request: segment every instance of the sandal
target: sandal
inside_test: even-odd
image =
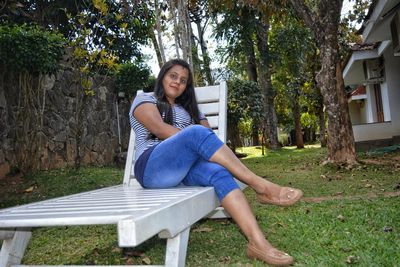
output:
[[[277,249],[272,247],[272,248],[266,251],[263,251],[257,248],[253,245],[249,243],[247,247],[247,254],[248,258],[252,259],[257,259],[262,261],[268,264],[276,266],[286,266],[290,265],[294,263],[293,257]]]
[[[281,187],[279,194],[279,199],[277,200],[273,200],[269,198],[266,194],[257,194],[257,200],[262,204],[270,204],[279,206],[283,206],[285,207],[290,206],[294,204],[303,196],[303,192],[301,190],[288,187]]]

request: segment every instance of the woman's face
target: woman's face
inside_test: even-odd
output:
[[[181,95],[186,89],[189,77],[189,71],[185,67],[178,65],[174,65],[173,67],[168,70],[163,78],[162,83],[163,88],[167,99],[170,104],[174,104],[175,103],[175,99]]]

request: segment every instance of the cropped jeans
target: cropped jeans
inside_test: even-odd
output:
[[[144,170],[143,181],[144,188],[168,188],[177,186],[181,184],[189,186],[213,186],[220,201],[229,193],[234,190],[239,188],[231,173],[224,167],[216,163],[208,161],[212,156],[223,144],[211,129],[198,125],[192,125],[182,130],[176,134],[164,140],[157,145],[151,153]]]

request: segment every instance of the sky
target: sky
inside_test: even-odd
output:
[[[146,61],[152,72],[156,77],[158,73],[160,68],[159,68],[156,55],[153,47],[150,45],[142,48],[143,53],[147,56],[148,59]],[[165,51],[167,59],[172,58],[175,54],[175,49],[172,45],[174,42],[171,36],[169,37],[163,36],[163,40],[165,48]],[[215,54],[216,43],[211,41],[214,39],[211,37],[211,33],[212,32],[208,31],[208,35],[205,40],[209,40],[207,44],[210,55]],[[352,9],[353,3],[355,1],[344,0],[342,9],[341,14],[343,15],[347,13],[348,11]],[[218,66],[218,62],[212,60],[211,68]],[[196,31],[196,26],[192,28]]]

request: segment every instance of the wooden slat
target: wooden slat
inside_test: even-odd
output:
[[[217,85],[215,86],[209,86],[205,87],[195,88],[197,102],[200,103],[214,102],[219,101],[220,97],[220,95],[219,86]]]
[[[215,115],[219,113],[219,103],[206,103],[202,104],[199,104],[199,108],[201,112],[202,112],[207,116],[211,115]]]
[[[218,128],[219,124],[219,116],[211,116],[207,117],[208,122],[211,128],[214,129]]]

